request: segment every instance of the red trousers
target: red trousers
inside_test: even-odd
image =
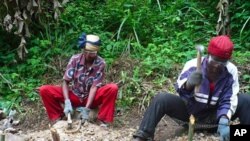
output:
[[[115,107],[115,102],[117,98],[118,88],[117,84],[112,83],[101,87],[97,90],[94,100],[91,106],[91,108],[99,108],[98,119],[107,122],[113,122]],[[44,85],[39,88],[42,101],[46,109],[48,116],[50,120],[55,120],[63,116],[64,116],[62,104],[64,104],[64,98],[61,86],[45,85]],[[72,104],[72,107],[75,108],[81,106],[85,106],[87,102],[87,98],[86,98],[81,101],[80,100],[72,91],[69,91],[69,98]]]

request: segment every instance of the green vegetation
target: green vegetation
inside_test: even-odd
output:
[[[129,0],[104,1],[100,0],[74,0],[65,4],[58,19],[54,20],[54,12],[50,10],[44,10],[44,13],[32,23],[30,23],[31,37],[26,39],[26,44],[27,54],[23,53],[24,59],[20,59],[17,54],[20,37],[15,35],[11,32],[7,32],[1,27],[0,32],[0,107],[8,110],[13,107],[22,110],[21,102],[36,102],[40,98],[34,89],[44,84],[60,84],[67,63],[70,56],[75,53],[80,52],[77,48],[77,39],[81,32],[92,33],[97,34],[101,37],[103,45],[101,49],[100,55],[105,58],[108,65],[107,72],[107,81],[123,81],[124,83],[119,92],[119,99],[117,103],[120,108],[128,108],[136,104],[142,110],[148,105],[150,100],[155,93],[159,91],[169,91],[174,93],[174,89],[173,84],[185,61],[194,57],[196,53],[194,48],[195,44],[203,44],[206,46],[211,36],[217,35],[215,27],[217,23],[218,12],[216,10],[217,1],[210,0],[206,2],[199,0],[192,0],[188,1],[178,0],[173,1]],[[243,92],[250,92],[250,74],[250,51],[250,29],[250,2],[235,0],[230,6],[231,28],[231,35],[235,45],[235,52],[232,61],[239,66],[240,73],[240,80]],[[0,6],[1,13],[6,13],[4,7]],[[40,4],[45,7],[49,4],[45,2]],[[1,15],[1,24],[5,15]]]

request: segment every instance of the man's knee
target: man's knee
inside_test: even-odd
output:
[[[250,95],[248,94],[239,94],[238,97],[238,102],[239,104],[244,103],[245,103],[248,104],[246,103],[250,104]]]
[[[107,86],[109,90],[111,95],[117,96],[118,90],[118,85],[114,83],[110,83],[112,84],[107,84]]]
[[[118,85],[114,83],[110,83],[112,84],[109,84],[109,86],[112,91],[116,91],[117,93],[118,89]]]
[[[161,103],[162,102],[166,102],[167,99],[168,101],[169,94],[167,93],[157,93],[159,94],[155,95],[154,100]]]
[[[42,96],[46,95],[50,86],[48,85],[44,85],[38,88],[40,96]]]

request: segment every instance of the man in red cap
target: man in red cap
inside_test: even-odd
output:
[[[202,56],[201,72],[196,70],[197,66],[197,59],[193,59],[187,62],[177,80],[176,89],[179,95],[179,96],[167,93],[161,93],[156,95],[144,114],[142,121],[138,130],[133,136],[135,141],[146,141],[153,140],[155,129],[158,123],[165,114],[175,119],[181,120],[187,123],[191,114],[195,116],[196,123],[209,124],[218,124],[218,127],[210,129],[219,133],[221,141],[229,141],[229,124],[230,120],[234,120],[235,118],[239,118],[241,124],[245,124],[250,125],[250,114],[247,112],[250,106],[250,96],[245,94],[238,94],[239,90],[238,73],[237,67],[228,60],[232,57],[233,48],[233,44],[229,37],[225,36],[216,36],[210,40],[208,47],[208,55],[203,57]],[[199,85],[199,89],[197,93],[193,92],[196,85]]]
[[[118,87],[115,83],[103,85],[104,73],[106,63],[105,63],[104,59],[97,55],[101,44],[100,38],[95,35],[86,35],[84,32],[79,38],[78,43],[83,52],[72,56],[67,66],[65,73],[63,77],[63,81],[62,86],[43,85],[39,89],[41,98],[46,109],[48,116],[51,121],[55,121],[60,120],[63,116],[73,112],[73,109],[76,108],[80,113],[82,119],[89,120],[89,113],[91,108],[99,108],[98,119],[103,123],[108,123],[113,122],[115,107],[115,102],[117,98]],[[64,108],[60,105],[63,103],[64,104]],[[72,86],[69,85],[71,82]]]

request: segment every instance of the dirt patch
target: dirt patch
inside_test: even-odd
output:
[[[60,121],[53,125],[57,130],[62,140],[73,140],[71,141],[80,140],[89,140],[94,141],[98,140],[115,141],[119,140],[120,141],[128,141],[132,140],[133,133],[137,130],[141,120],[143,113],[136,108],[131,109],[126,111],[120,111],[116,114],[114,123],[107,128],[102,128],[96,123],[86,123],[78,132],[73,134],[68,134],[64,132],[67,126],[67,121]],[[12,138],[10,139],[21,140],[33,141],[44,140],[42,141],[52,140],[51,134],[49,126],[50,122],[47,117],[45,110],[40,102],[30,103],[22,106],[25,110],[23,114],[19,114],[18,116],[21,121],[19,125],[14,127],[20,131],[14,135],[10,134],[7,136]],[[166,128],[170,129],[174,129],[171,123],[167,121],[167,117],[159,123],[159,125],[156,130],[156,140],[160,140],[160,138],[164,137],[164,133]],[[77,122],[75,119],[73,128],[77,127],[76,126]]]
[[[140,112],[137,107],[126,111],[121,111],[116,114],[114,123],[107,128],[101,127],[95,122],[93,123],[86,122],[78,132],[74,133],[66,133],[67,121],[60,121],[53,125],[60,137],[62,141],[98,141],[132,141],[132,136],[138,128],[139,125],[143,116],[143,112]],[[26,113],[22,120],[20,125],[15,127],[20,131],[14,135],[9,133],[8,135],[9,141],[13,140],[22,141],[48,141],[52,140],[52,138],[49,126],[50,123],[48,119],[44,109],[41,103],[38,102],[27,105],[24,105]],[[174,141],[183,141],[187,140],[187,132],[182,136],[176,136],[176,131],[184,129],[174,121],[167,116],[165,116],[159,123],[156,129],[155,136],[155,141],[167,141],[165,140]],[[205,133],[196,133],[194,137],[195,139],[201,141],[206,140],[215,141],[219,139],[212,135]],[[77,120],[73,119],[73,128],[76,128],[77,124]]]
[[[138,111],[135,107],[130,110],[120,112],[116,115],[114,123],[107,128],[101,127],[95,122],[93,123],[86,122],[78,132],[74,133],[66,133],[67,122],[66,120],[60,121],[53,125],[53,128],[55,128],[61,139],[61,141],[132,141],[132,136],[137,130],[143,116],[143,112]],[[52,138],[49,126],[50,123],[45,112],[41,103],[34,103],[31,105],[26,105],[27,109],[24,120],[20,125],[15,127],[15,128],[19,129],[19,132],[15,134],[10,134],[6,135],[6,141],[18,140],[19,141],[51,141]],[[176,131],[179,131],[185,128],[180,126],[174,121],[167,116],[165,116],[159,123],[156,129],[155,136],[155,141],[172,141],[174,140],[179,141],[183,141],[187,140],[187,133],[181,136],[177,136]],[[215,141],[219,139],[210,134],[204,133],[196,133],[193,140],[206,141],[204,140]],[[77,124],[78,123],[76,119],[73,119],[73,128],[76,128]]]
[[[21,122],[18,128],[20,128],[23,132],[30,131],[36,131],[48,129],[50,122],[48,119],[47,115],[45,111],[45,109],[42,104],[40,100],[39,101],[34,103],[35,102],[27,102],[27,103],[22,105],[22,108],[25,110],[20,114],[18,115],[18,119],[19,118]]]

